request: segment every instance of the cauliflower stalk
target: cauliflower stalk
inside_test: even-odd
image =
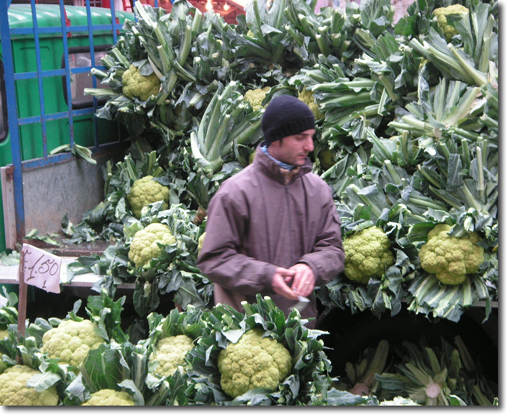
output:
[[[312,90],[308,90],[304,88],[300,91],[298,95],[298,99],[304,102],[310,108],[314,115],[315,120],[317,120],[323,118],[323,114],[320,112],[319,107],[315,100],[314,93]]]
[[[259,388],[265,388],[275,391],[278,387],[279,383],[291,373],[292,365],[292,359],[289,351],[280,343],[276,340],[262,336],[264,332],[262,329],[252,329],[241,336],[237,343],[231,343],[221,351],[218,357],[218,365],[221,375],[221,388],[232,398],[239,396],[252,389]]]
[[[92,393],[90,398],[80,406],[135,406],[134,401],[128,392],[123,391],[119,391],[111,389],[102,389],[98,391],[93,393]]]
[[[444,34],[447,41],[450,42],[454,36],[458,34],[456,28],[448,23],[447,18],[448,15],[460,15],[469,13],[469,9],[460,4],[454,4],[448,6],[435,9],[432,13],[436,16],[438,25],[442,28]]]
[[[251,105],[254,111],[258,111],[262,109],[262,103],[265,98],[266,94],[269,92],[270,88],[269,86],[266,87],[252,90],[248,90],[244,95],[244,101],[249,102]]]
[[[57,358],[60,362],[77,367],[84,361],[87,356],[89,351],[98,348],[101,344],[105,343],[104,339],[95,332],[96,325],[91,321],[86,319],[81,321],[67,320],[62,321],[58,326],[47,331],[43,336],[41,351],[48,354],[48,358]]]
[[[129,98],[137,98],[143,101],[148,100],[152,95],[155,96],[159,93],[160,87],[160,81],[155,72],[148,76],[142,75],[139,69],[135,65],[131,64],[129,68],[123,73],[122,78],[123,87],[122,90],[123,94]]]
[[[461,237],[457,237],[449,235],[453,227],[447,224],[437,224],[428,234],[427,242],[421,248],[419,252],[419,256],[421,263],[421,267],[426,271],[436,276],[442,283],[450,285],[457,285],[462,283],[466,280],[467,274],[477,273],[480,265],[484,262],[484,250],[481,246],[477,245],[481,238],[476,232],[470,232],[468,236]]]
[[[345,239],[343,244],[346,256],[345,261],[345,268],[344,272],[347,277],[352,280],[360,283],[367,284],[371,278],[375,277],[380,278],[387,268],[394,263],[394,257],[390,248],[391,244],[389,239],[382,229],[376,226],[372,226],[363,230],[357,232],[349,236]]]
[[[135,264],[136,267],[143,268],[149,263],[151,259],[159,256],[161,252],[161,248],[158,244],[165,245],[171,245],[176,243],[176,239],[167,225],[159,223],[152,223],[145,228],[136,232],[131,243],[128,256],[131,262]]]
[[[39,392],[33,387],[27,386],[27,382],[36,374],[42,374],[38,370],[22,365],[15,365],[5,370],[0,376],[0,406],[58,406],[59,398],[55,385],[49,388]]]
[[[152,353],[150,357],[150,362],[158,361],[158,365],[155,370],[155,374],[165,377],[172,376],[180,365],[182,365],[185,361],[185,356],[194,346],[193,340],[186,335],[177,335],[160,339],[157,343],[155,353]]]
[[[153,176],[149,175],[135,181],[130,190],[127,196],[128,202],[129,202],[133,212],[137,218],[141,218],[142,208],[154,202],[163,201],[163,209],[167,209],[169,206],[168,202],[169,198],[169,188],[155,181]]]

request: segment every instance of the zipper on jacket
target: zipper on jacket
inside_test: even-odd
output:
[[[288,243],[289,250],[289,254],[292,258],[292,252],[291,252],[293,244],[292,227],[291,209],[290,204],[290,199],[289,186],[285,184],[286,196],[286,201],[288,217],[289,225],[289,245]]]

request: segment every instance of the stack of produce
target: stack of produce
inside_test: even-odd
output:
[[[104,290],[99,296],[89,296],[86,311],[89,318],[79,317],[81,303],[79,299],[64,320],[53,316],[48,321],[38,318],[33,322],[26,320],[26,334],[19,337],[15,328],[9,328],[15,335],[1,341],[0,356],[4,364],[0,376],[0,404],[8,406],[187,406],[285,405],[290,406],[377,405],[376,397],[355,395],[332,388],[331,365],[324,352],[324,343],[319,337],[328,333],[307,328],[296,309],[288,317],[267,297],[258,296],[255,304],[244,304],[245,313],[240,313],[227,306],[219,305],[210,310],[191,306],[180,312],[175,308],[166,316],[154,312],[147,315],[148,327],[134,336],[119,327],[125,296],[114,302]],[[70,332],[68,323],[87,323],[87,329]],[[80,359],[69,360],[78,344],[81,349]]]
[[[405,16],[394,25],[391,0],[367,0],[346,3],[345,10],[327,7],[315,14],[315,1],[257,0],[248,2],[246,15],[238,16],[238,25],[230,25],[213,12],[202,13],[185,0],[176,0],[171,12],[135,2],[136,22],[126,22],[126,32],[103,60],[106,69],[92,72],[109,89],[88,89],[89,94],[109,97],[106,104],[96,115],[125,124],[131,144],[123,161],[105,168],[105,201],[84,216],[82,223],[74,225],[63,219],[63,229],[76,243],[101,237],[114,242],[102,256],[82,258],[70,268],[74,272],[94,271],[103,278],[100,285],[113,295],[118,283],[137,280],[135,296],[141,316],[157,307],[159,294],[172,293],[178,305],[212,306],[210,283],[195,267],[199,239],[208,220],[208,202],[221,183],[251,162],[251,156],[261,139],[260,120],[268,102],[279,94],[292,94],[304,100],[315,111],[318,133],[312,158],[315,172],[331,186],[340,215],[345,245],[349,252],[346,271],[316,293],[328,313],[333,307],[396,314],[404,306],[413,312],[458,321],[466,308],[484,301],[487,317],[498,294],[498,3],[494,0],[430,0],[411,4]],[[130,254],[131,244],[147,247],[135,236],[151,224],[168,226],[173,238],[155,241],[142,255]],[[380,236],[367,245],[368,231]],[[151,262],[133,261],[143,257]]]

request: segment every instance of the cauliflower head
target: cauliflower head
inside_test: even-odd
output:
[[[460,4],[454,4],[446,7],[437,8],[433,12],[437,19],[437,23],[442,29],[444,33],[446,39],[449,43],[452,40],[453,36],[457,35],[458,33],[455,27],[447,23],[447,15],[452,15],[469,14],[469,9]]]
[[[130,190],[127,196],[128,201],[136,217],[140,218],[143,207],[155,202],[163,201],[163,209],[167,209],[169,206],[168,202],[169,198],[169,188],[155,181],[153,176],[149,175],[135,181]]]
[[[59,398],[55,385],[39,393],[35,388],[27,386],[27,382],[33,375],[42,373],[27,366],[20,365],[15,365],[5,370],[0,376],[0,406],[58,406]]]
[[[254,111],[258,111],[258,110],[262,109],[262,103],[265,98],[266,94],[269,92],[270,88],[269,86],[266,87],[252,90],[248,90],[244,95],[244,101],[249,102],[251,105]]]
[[[442,283],[450,285],[457,285],[462,283],[466,280],[467,274],[477,273],[480,265],[484,262],[484,249],[477,244],[481,239],[477,232],[472,232],[467,236],[459,238],[448,234],[454,226],[446,224],[437,224],[428,234],[427,242],[421,248],[419,252],[419,256],[421,263],[421,267],[426,271],[435,275]]]
[[[111,389],[102,389],[98,391],[93,393],[92,392],[90,399],[80,405],[83,406],[136,406],[133,399],[128,392],[122,391],[118,391]]]
[[[262,337],[264,331],[260,329],[252,329],[242,335],[237,343],[231,343],[221,351],[218,357],[218,365],[221,375],[221,387],[227,394],[233,398],[237,397],[254,388],[265,388],[276,390],[280,382],[291,373],[292,365],[292,359],[289,351],[280,343],[276,340]]]
[[[198,256],[202,248],[204,241],[206,237],[206,232],[205,232],[199,237],[198,242]]]
[[[304,87],[298,94],[298,99],[304,102],[310,108],[314,115],[315,120],[317,120],[323,118],[323,114],[320,112],[319,107],[315,100],[314,93],[312,90],[308,90]]]
[[[158,365],[154,372],[163,377],[173,376],[179,365],[182,365],[185,361],[185,356],[194,346],[193,340],[186,335],[177,335],[160,339],[156,346],[156,351],[150,357],[150,362],[158,361]]]
[[[143,268],[153,258],[160,256],[161,249],[158,244],[165,245],[171,245],[175,243],[176,239],[167,225],[160,223],[152,223],[145,228],[136,232],[131,243],[128,256],[131,262],[135,264],[136,267]]]
[[[57,358],[60,362],[77,367],[84,361],[87,356],[89,351],[98,348],[101,344],[105,343],[104,339],[94,331],[96,326],[92,321],[86,319],[81,321],[65,320],[61,322],[58,326],[47,331],[43,336],[43,344],[41,351],[47,353],[49,358]]]
[[[335,156],[332,150],[326,148],[326,149],[321,150],[318,155],[318,156],[320,163],[322,169],[326,170],[333,166],[335,164],[336,160],[335,161]]]
[[[129,68],[123,73],[122,78],[123,87],[122,91],[124,95],[130,98],[137,98],[143,101],[148,100],[150,96],[158,94],[160,89],[160,81],[155,72],[148,76],[142,75],[139,70],[135,65],[131,64]]]
[[[388,237],[382,229],[376,226],[372,226],[363,230],[357,232],[345,238],[343,245],[346,255],[344,272],[347,277],[352,280],[360,283],[367,284],[372,277],[380,277],[390,265],[394,264],[394,257],[390,248],[391,243]]]

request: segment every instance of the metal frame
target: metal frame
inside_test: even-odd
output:
[[[0,29],[3,54],[5,88],[7,104],[7,117],[10,135],[13,171],[13,179],[17,240],[25,236],[25,214],[23,192],[23,171],[34,169],[67,161],[75,157],[70,153],[65,153],[54,155],[48,155],[46,135],[46,125],[48,121],[66,118],[69,120],[69,135],[71,148],[74,142],[73,123],[73,117],[88,114],[94,114],[99,106],[94,98],[93,107],[82,109],[73,109],[72,104],[70,82],[71,74],[89,71],[89,68],[74,68],[70,70],[69,60],[65,59],[64,68],[53,70],[42,70],[39,43],[40,34],[57,33],[62,35],[63,42],[64,56],[68,56],[68,37],[74,32],[82,32],[87,31],[89,35],[89,43],[92,65],[95,65],[94,54],[93,31],[106,30],[112,31],[114,45],[118,39],[117,33],[123,26],[116,22],[116,11],[114,5],[114,0],[110,0],[110,7],[112,15],[112,24],[106,25],[92,25],[90,0],[85,0],[88,26],[67,26],[64,2],[59,0],[59,4],[61,16],[61,27],[38,27],[36,12],[36,0],[30,0],[33,23],[32,28],[9,28],[8,9],[11,4],[12,0],[6,0],[6,4],[0,7]],[[14,73],[14,61],[11,36],[30,33],[34,36],[37,72]],[[18,119],[18,107],[16,95],[16,81],[24,79],[38,79],[40,115]],[[63,112],[47,114],[45,110],[43,84],[43,77],[60,76],[65,77],[68,110]],[[23,125],[41,123],[43,142],[43,158],[23,161],[22,157],[19,127]],[[101,150],[106,150],[119,146],[120,141],[99,146],[98,139],[98,120],[94,117],[95,139],[95,146],[91,149],[94,154]],[[93,76],[93,87],[96,87],[96,80]]]

